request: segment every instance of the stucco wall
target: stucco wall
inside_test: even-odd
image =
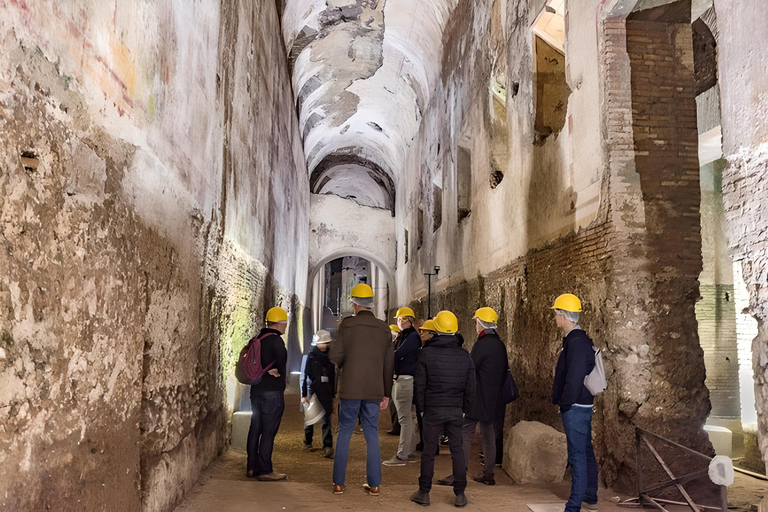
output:
[[[232,368],[232,356],[262,323],[264,310],[278,302],[290,310],[293,319],[287,339],[291,352],[300,354],[298,321],[306,288],[309,199],[307,176],[275,5],[268,2],[5,2],[0,7],[0,219],[0,336],[0,508],[11,510],[169,510],[226,443],[228,418],[225,378]]]
[[[741,265],[743,279],[749,292],[749,313],[757,320],[758,334],[752,342],[756,405],[760,446],[764,459],[768,460],[768,379],[766,375],[768,348],[768,288],[765,283],[768,278],[768,166],[768,81],[766,75],[768,56],[763,52],[757,51],[757,42],[768,36],[768,27],[762,22],[768,15],[768,3],[742,1],[727,2],[716,0],[714,5],[718,15],[719,38],[718,43],[719,78],[721,96],[724,153],[728,163],[723,174],[723,195],[730,252],[735,262]]]

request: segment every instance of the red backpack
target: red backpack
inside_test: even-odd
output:
[[[265,367],[262,367],[261,358],[261,341],[272,333],[268,333],[260,337],[254,337],[249,342],[241,351],[235,370],[235,376],[240,383],[253,386],[259,384],[263,377],[270,369],[274,365],[274,361]]]

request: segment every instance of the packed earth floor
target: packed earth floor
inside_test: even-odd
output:
[[[371,497],[361,488],[365,481],[365,441],[362,435],[354,434],[351,441],[345,495],[332,495],[332,460],[322,458],[322,450],[303,452],[303,416],[299,411],[299,396],[294,385],[286,391],[286,407],[280,430],[276,438],[273,460],[275,470],[288,474],[288,480],[281,482],[260,482],[245,477],[246,452],[230,448],[206,470],[190,495],[176,508],[176,512],[208,512],[212,511],[241,512],[273,512],[308,510],[318,511],[419,510],[420,506],[410,502],[409,497],[418,488],[419,463],[410,463],[404,467],[384,467],[381,496]],[[470,479],[466,492],[469,510],[523,512],[530,512],[528,504],[565,503],[570,490],[570,482],[566,480],[556,485],[535,484],[515,485],[501,468],[496,468],[496,486],[488,486],[472,481],[471,476],[480,473],[482,469],[478,454],[481,448],[479,435],[473,445],[468,475]],[[757,512],[757,505],[768,492],[768,482],[737,474],[735,484],[729,488],[729,509]],[[437,485],[435,480],[430,496],[430,510],[454,510],[452,488]],[[397,449],[398,437],[385,434],[390,426],[387,413],[380,415],[380,438],[382,458],[389,458]],[[617,496],[624,500],[629,496],[618,496],[613,490],[602,488],[598,492],[600,512],[627,512],[638,509],[620,507],[615,503]],[[435,479],[451,474],[451,462],[448,447],[442,447],[435,464]],[[672,506],[669,512],[683,512],[691,509]],[[315,442],[319,440],[319,427],[315,427]]]

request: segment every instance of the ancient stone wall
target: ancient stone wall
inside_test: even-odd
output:
[[[768,57],[764,52],[755,52],[755,42],[768,35],[768,27],[762,22],[768,15],[768,4],[740,1],[728,2],[715,0],[720,37],[718,41],[719,81],[721,94],[724,153],[728,163],[723,174],[723,194],[730,252],[735,262],[741,265],[743,278],[749,292],[749,313],[757,320],[758,333],[752,343],[754,377],[759,440],[764,459],[768,461],[768,379],[766,375],[768,356],[768,228],[768,120],[768,83],[766,76]]]
[[[675,101],[645,101],[656,93],[643,85],[645,56],[634,55],[625,19],[632,9],[617,14],[597,1],[570,10],[566,46],[566,79],[571,90],[563,129],[542,139],[535,134],[535,57],[530,28],[541,6],[539,1],[508,4],[506,13],[500,15],[497,2],[459,2],[447,30],[441,83],[425,116],[406,169],[422,175],[407,182],[422,184],[398,193],[398,292],[401,299],[414,295],[419,314],[426,314],[426,280],[421,274],[436,264],[442,266],[431,311],[447,308],[456,311],[469,348],[474,338],[471,316],[475,308],[489,304],[501,312],[501,328],[523,396],[508,410],[507,427],[521,419],[538,420],[560,428],[558,409],[550,404],[552,377],[561,342],[548,306],[560,292],[576,292],[585,302],[583,325],[603,350],[610,377],[609,389],[597,401],[594,430],[602,478],[609,484],[628,489],[634,485],[635,444],[634,425],[639,425],[703,451],[712,450],[702,429],[709,410],[702,351],[698,345],[694,307],[699,295],[697,278],[701,269],[696,111],[690,25],[662,26],[663,65],[679,71],[668,73]],[[461,219],[458,202],[462,152],[470,152],[472,178],[470,214]],[[506,40],[504,120],[499,120],[499,96],[491,94],[491,77],[498,76],[498,38]],[[439,203],[442,212],[442,224],[430,222]],[[667,133],[655,129],[679,115]],[[407,265],[402,233],[410,232]],[[413,245],[414,233],[423,235],[421,248]],[[433,194],[435,182],[443,192],[438,203]],[[497,14],[505,21],[501,26],[492,19]],[[508,149],[505,162],[499,147]]]
[[[308,212],[308,185],[285,58],[274,3],[88,2],[5,2],[0,9],[0,221],[0,505],[3,510],[170,510],[226,443],[233,356],[261,324],[265,309],[278,302],[290,310],[289,352],[300,358],[298,317],[306,287]]]

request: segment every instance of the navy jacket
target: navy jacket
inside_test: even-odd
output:
[[[421,350],[416,365],[414,380],[414,397],[418,410],[424,411],[425,416],[438,409],[454,409],[465,413],[469,410],[475,390],[475,371],[472,359],[465,349],[460,347],[454,335],[439,335],[430,339],[430,344]]]
[[[417,356],[421,347],[421,339],[417,331],[413,327],[409,327],[401,332],[398,336],[395,342],[395,366],[394,375],[414,375]]]
[[[498,415],[501,390],[507,369],[509,368],[507,351],[505,345],[498,335],[495,330],[487,330],[480,334],[471,351],[471,356],[475,367],[477,384],[476,393],[467,417],[474,420],[485,422],[494,421]]]
[[[563,340],[563,348],[558,359],[552,395],[552,402],[560,406],[561,411],[568,411],[573,404],[588,405],[593,405],[593,396],[584,385],[584,379],[593,369],[595,365],[595,354],[592,341],[582,329],[573,329]]]
[[[266,372],[262,378],[261,382],[257,385],[251,387],[250,391],[251,395],[261,392],[276,391],[283,391],[286,389],[287,375],[286,369],[287,355],[287,350],[280,331],[268,328],[263,328],[258,335],[260,337],[266,335],[261,341],[261,356],[262,366],[264,367],[274,362],[273,366],[269,369],[277,369],[280,375],[279,377],[274,377]]]

